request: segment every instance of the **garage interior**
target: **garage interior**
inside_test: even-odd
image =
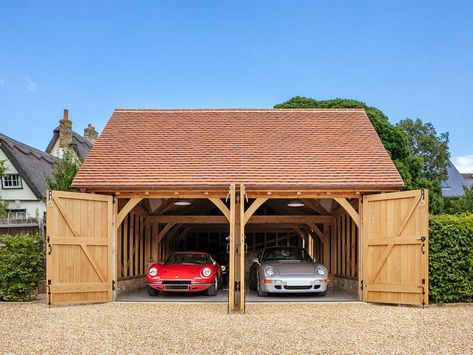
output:
[[[359,248],[358,227],[344,207],[335,200],[347,203],[358,213],[360,199],[308,198],[292,199],[268,198],[257,208],[245,227],[244,278],[245,282],[244,289],[246,302],[299,302],[356,301],[361,299],[358,292],[359,280]],[[116,252],[117,260],[116,266],[117,280],[116,301],[175,302],[228,302],[228,276],[217,296],[212,297],[199,293],[161,293],[154,298],[147,294],[144,282],[148,267],[155,262],[164,262],[173,251],[200,251],[209,252],[219,263],[228,267],[229,259],[229,223],[218,206],[216,199],[200,198],[187,199],[179,198],[143,198],[127,213],[117,230]],[[295,246],[304,247],[312,257],[328,268],[330,277],[329,290],[326,296],[320,297],[310,294],[289,294],[260,297],[249,286],[249,270],[253,260],[268,246]],[[118,198],[118,216],[138,200]],[[254,204],[255,198],[243,201],[245,210]],[[218,199],[229,208],[230,200]],[[237,195],[236,204],[240,203]]]

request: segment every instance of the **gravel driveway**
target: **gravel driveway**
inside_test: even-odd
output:
[[[269,304],[249,305],[246,315],[226,315],[226,305],[216,304],[151,304],[117,303],[98,305],[55,307],[50,308],[40,303],[18,304],[0,302],[0,353],[30,353],[34,352],[61,353],[190,353],[194,354],[225,353],[368,353],[473,353],[473,305],[418,308],[356,304]]]

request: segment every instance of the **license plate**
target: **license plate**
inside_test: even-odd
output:
[[[310,280],[288,280],[287,283],[288,286],[309,286],[311,285]]]

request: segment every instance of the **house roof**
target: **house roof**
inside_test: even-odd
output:
[[[26,182],[32,191],[38,199],[44,198],[46,193],[47,187],[45,176],[53,174],[54,164],[57,159],[49,154],[37,149],[17,141],[5,135],[0,134],[0,146],[12,164],[21,176]]]
[[[448,179],[441,184],[442,188],[442,193],[444,197],[448,197],[463,196],[464,194],[464,186],[473,186],[473,180],[465,179],[463,175],[459,172],[452,162],[450,160],[448,168]]]
[[[100,190],[111,189],[217,188],[226,187],[231,183],[245,183],[246,187],[279,189],[292,188],[323,189],[360,189],[377,191],[399,189],[405,185],[363,109],[209,109],[187,110],[148,110],[116,109],[73,182],[73,187]]]
[[[93,146],[92,143],[79,134],[72,130],[72,147],[77,155],[81,161],[84,161]],[[53,136],[51,140],[46,149],[47,154],[51,152],[56,143],[59,138],[59,127],[56,127],[53,132]]]

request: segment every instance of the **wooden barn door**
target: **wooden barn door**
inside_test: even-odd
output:
[[[47,246],[46,250],[48,299],[48,304],[86,303],[107,302],[112,300],[113,265],[112,260],[112,211],[113,201],[111,196],[57,191],[50,191],[47,198]]]
[[[363,300],[369,302],[422,305],[428,303],[428,196],[426,190],[401,192],[364,196],[362,213],[363,223],[363,233],[362,237],[363,253],[363,264],[362,268],[363,280]]]

